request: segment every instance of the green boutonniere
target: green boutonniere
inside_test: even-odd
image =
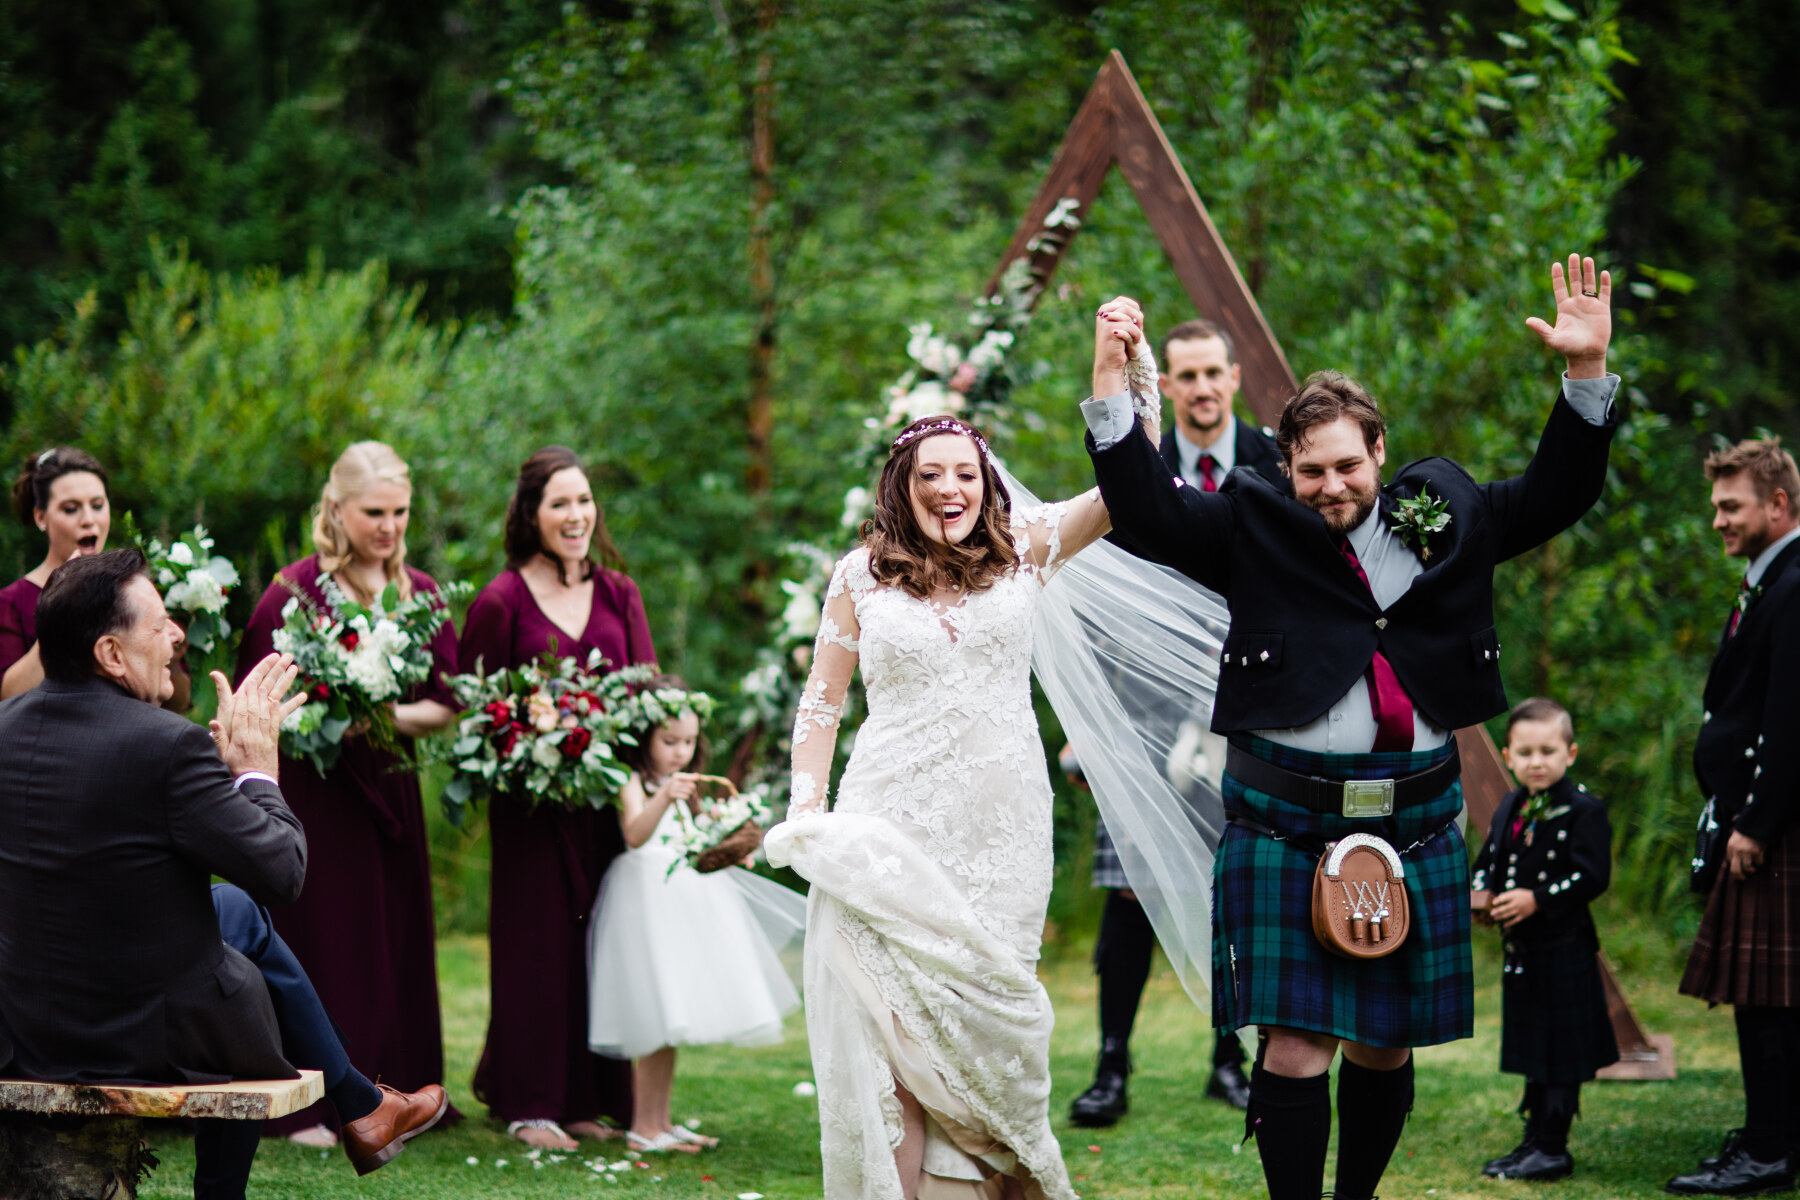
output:
[[[1451,521],[1447,499],[1431,497],[1422,486],[1419,496],[1411,499],[1403,499],[1398,502],[1391,529],[1401,537],[1402,542],[1417,551],[1422,561],[1428,561],[1431,556],[1429,538],[1445,529]]]

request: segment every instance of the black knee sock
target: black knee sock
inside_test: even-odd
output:
[[[378,1088],[359,1072],[353,1069],[338,1084],[327,1091],[327,1097],[336,1109],[341,1122],[346,1124],[371,1114],[381,1103],[381,1094]]]
[[[1414,1073],[1411,1057],[1399,1068],[1383,1071],[1362,1067],[1345,1058],[1340,1065],[1338,1080],[1338,1155],[1335,1195],[1343,1200],[1366,1200],[1373,1196],[1399,1139],[1414,1100]]]
[[[1739,1005],[1735,1011],[1746,1105],[1744,1147],[1756,1161],[1768,1163],[1787,1157],[1790,1113],[1787,1051],[1792,1021],[1787,1009]]]
[[[1532,1143],[1547,1154],[1560,1155],[1568,1152],[1567,1140],[1572,1121],[1579,1111],[1579,1085],[1547,1085],[1535,1083],[1528,1084],[1528,1090],[1536,1089],[1532,1097],[1529,1122]]]
[[[1246,1114],[1246,1133],[1255,1135],[1271,1200],[1317,1200],[1322,1191],[1325,1159],[1330,1135],[1331,1102],[1328,1073],[1302,1078],[1275,1075],[1258,1065],[1251,1076],[1251,1102]]]
[[[1100,1028],[1103,1048],[1102,1066],[1117,1070],[1128,1069],[1126,1051],[1151,965],[1155,946],[1155,934],[1139,901],[1113,889],[1107,899],[1094,957],[1099,983]]]

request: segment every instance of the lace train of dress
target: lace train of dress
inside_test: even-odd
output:
[[[796,728],[795,812],[764,840],[770,862],[792,867],[811,882],[805,960],[806,1016],[818,1086],[825,1194],[833,1200],[899,1200],[902,1190],[892,1154],[904,1134],[896,1080],[922,1104],[927,1117],[923,1198],[1002,1196],[1010,1177],[1026,1197],[1065,1200],[1074,1196],[1049,1119],[1051,1006],[1035,975],[1052,876],[1051,789],[1029,691],[1032,626],[1041,584],[1056,568],[1064,505],[1047,505],[1013,517],[1022,560],[1017,571],[953,606],[936,605],[875,582],[863,549],[840,561],[828,593],[814,669]],[[817,780],[828,774],[836,701],[859,659],[869,706],[831,813],[818,811]]]

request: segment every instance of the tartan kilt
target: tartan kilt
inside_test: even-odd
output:
[[[1573,1086],[1593,1080],[1600,1069],[1620,1061],[1618,1047],[1609,1014],[1596,951],[1588,938],[1581,937],[1553,946],[1509,945],[1502,977],[1503,1014],[1500,1069],[1549,1086]]]
[[[1766,854],[1763,863],[1749,879],[1737,882],[1723,866],[1708,900],[1679,991],[1711,1003],[1775,1007],[1800,1007],[1800,841],[1789,827]]]
[[[1430,800],[1400,809],[1387,818],[1351,820],[1336,814],[1319,814],[1250,788],[1227,771],[1223,781],[1225,807],[1306,844],[1308,848],[1228,824],[1215,863],[1213,910],[1213,1018],[1215,1027],[1231,1031],[1250,1024],[1310,1030],[1374,1046],[1407,1048],[1472,1037],[1473,1005],[1468,853],[1454,820],[1464,804],[1460,780]],[[1311,894],[1318,849],[1355,831],[1383,836],[1402,854],[1412,924],[1402,948],[1377,960],[1349,960],[1323,949],[1311,928]],[[1439,763],[1452,752],[1452,744],[1429,751],[1339,755],[1303,751],[1236,734],[1232,743],[1282,768],[1333,779],[1387,778],[1416,773]]]
[[[1131,886],[1122,868],[1115,845],[1105,823],[1103,819],[1097,822],[1095,845],[1092,866],[1091,887],[1109,889],[1127,889]]]

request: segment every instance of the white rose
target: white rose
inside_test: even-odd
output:
[[[168,560],[178,566],[185,567],[193,566],[194,558],[191,548],[184,542],[176,542],[169,550],[167,554]]]
[[[872,507],[870,491],[865,487],[855,485],[845,494],[843,512],[840,523],[843,528],[856,528],[870,515]]]
[[[1001,364],[1014,339],[1010,332],[990,330],[970,352],[967,361],[979,370],[986,371]]]
[[[224,588],[237,586],[240,581],[240,577],[234,565],[227,559],[221,556],[214,556],[205,566],[206,572]]]
[[[198,568],[189,571],[184,579],[170,587],[165,600],[169,607],[191,613],[216,613],[222,611],[224,606],[224,593],[218,581],[204,569]]]
[[[917,384],[901,403],[905,420],[909,423],[922,417],[942,413],[954,413],[963,406],[963,397],[936,380],[929,380]]]
[[[811,589],[789,580],[783,580],[780,585],[790,598],[782,614],[784,639],[811,641],[817,634],[821,618],[820,604]]]
[[[348,655],[346,666],[346,677],[371,700],[378,702],[396,697],[399,692],[398,683],[386,655],[377,653],[364,642]]]
[[[944,337],[933,335],[930,324],[922,323],[910,327],[911,336],[907,346],[907,354],[926,370],[941,376],[947,376],[954,372],[962,360],[961,352],[954,344]]]

